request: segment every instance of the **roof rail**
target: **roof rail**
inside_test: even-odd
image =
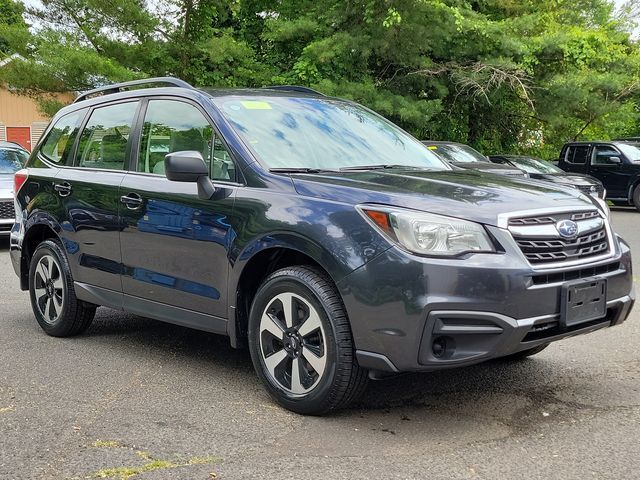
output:
[[[108,85],[94,89],[88,91],[80,94],[74,101],[74,103],[99,95],[107,95],[117,93],[125,90],[131,87],[146,85],[162,85],[192,89],[195,88],[183,80],[172,77],[155,77],[151,78],[130,81]]]
[[[322,96],[326,96],[324,94],[308,87],[293,85],[278,85],[276,86],[267,86],[262,88],[266,89],[275,90],[289,91],[294,92],[309,93]]]

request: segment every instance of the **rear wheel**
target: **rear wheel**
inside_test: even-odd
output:
[[[76,335],[87,329],[94,318],[96,307],[81,301],[76,298],[70,269],[66,256],[60,243],[53,240],[47,240],[38,245],[30,262],[29,282],[30,297],[34,314],[41,328],[49,335],[62,337]]]
[[[636,186],[633,192],[632,200],[633,204],[638,211],[640,211],[640,185]]]
[[[359,367],[355,361],[351,330],[341,299],[330,279],[319,270],[309,267],[290,267],[278,271],[269,276],[256,293],[251,310],[249,322],[249,345],[254,366],[259,377],[270,394],[284,407],[298,413],[317,415],[345,406],[363,390],[367,380],[367,372]]]

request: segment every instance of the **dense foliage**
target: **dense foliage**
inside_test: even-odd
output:
[[[41,97],[43,93],[85,89],[108,82],[155,75],[176,75],[196,85],[230,87],[275,84],[304,84],[331,95],[351,98],[368,105],[421,138],[446,139],[471,143],[487,153],[501,151],[532,151],[551,159],[567,139],[640,135],[640,45],[630,37],[631,22],[640,12],[638,0],[632,0],[617,15],[610,0],[97,0],[42,0],[42,7],[28,9],[14,0],[0,0],[0,57],[19,52],[21,57],[0,68],[0,80],[24,93]],[[41,103],[47,111],[60,107],[51,100]]]

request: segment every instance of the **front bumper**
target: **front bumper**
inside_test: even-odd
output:
[[[412,256],[394,247],[338,282],[351,323],[358,360],[361,366],[375,370],[392,372],[427,371],[473,364],[514,353],[547,343],[622,323],[628,316],[635,300],[629,247],[623,241],[615,241],[613,256],[594,262],[543,272],[532,269],[517,247],[506,241],[504,254],[475,254],[463,259],[437,259]],[[569,280],[594,277],[607,278],[607,312],[605,317],[564,330],[559,324],[562,285]],[[443,338],[446,346],[444,354],[437,356],[433,354],[433,341]],[[491,232],[500,237],[500,229]]]

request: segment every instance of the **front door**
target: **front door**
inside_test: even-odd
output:
[[[125,294],[125,304],[133,301],[131,310],[141,309],[139,301],[147,302],[145,308],[168,312],[167,306],[181,309],[170,311],[174,321],[181,323],[177,317],[195,312],[226,318],[228,261],[228,249],[233,234],[228,219],[232,212],[235,193],[235,170],[222,144],[214,135],[211,123],[200,109],[193,104],[173,99],[151,99],[147,104],[138,147],[137,161],[121,185],[123,207],[121,213],[124,228],[120,236],[123,267],[123,290]],[[185,150],[199,151],[209,166],[212,178],[216,181],[217,191],[211,200],[198,199],[196,184],[169,181],[164,174],[164,158],[167,153]],[[208,329],[207,324],[198,327]]]
[[[17,143],[29,151],[31,151],[31,127],[6,127],[6,135],[7,141]]]
[[[607,193],[607,198],[626,198],[627,194],[627,187],[629,174],[626,167],[626,159],[615,147],[607,145],[596,145],[591,156],[591,164],[588,173],[602,181]]]

